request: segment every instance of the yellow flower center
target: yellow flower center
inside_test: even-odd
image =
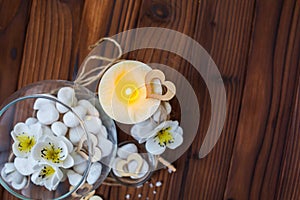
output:
[[[58,147],[55,147],[55,145],[51,143],[50,142],[48,146],[43,148],[41,151],[41,157],[54,163],[61,163],[63,158],[64,158],[64,155],[61,155],[62,151],[62,148]]]
[[[162,129],[160,130],[155,137],[155,139],[157,139],[160,146],[162,146],[162,147],[169,143],[173,143],[174,141],[174,139],[171,133],[170,134],[171,127],[166,127],[168,128]]]
[[[55,173],[55,169],[52,167],[48,165],[46,166],[44,166],[42,170],[40,172],[39,177],[43,178],[41,179],[47,178],[51,176]]]
[[[139,99],[140,94],[139,89],[136,83],[132,82],[133,81],[127,82],[123,81],[119,81],[115,88],[116,94],[120,101],[126,104],[131,104],[135,102]]]
[[[20,135],[16,136],[17,140],[19,141],[18,148],[20,152],[24,152],[26,153],[30,152],[34,145],[35,145],[36,141],[34,137],[35,136],[30,136],[26,133],[24,132]]]

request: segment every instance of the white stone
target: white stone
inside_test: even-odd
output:
[[[98,118],[100,117],[91,116],[89,115],[85,117],[84,122],[88,132],[90,132],[94,134],[99,134],[97,133],[101,132],[102,127],[102,123],[100,119]]]
[[[59,136],[58,139],[61,140],[59,139],[63,140],[67,147],[68,151],[68,152],[72,152],[74,147],[70,140],[68,139],[64,136]]]
[[[25,124],[29,126],[30,125],[32,125],[36,123],[37,122],[39,121],[35,118],[31,117],[29,118],[27,118],[25,122]]]
[[[87,160],[84,158],[78,153],[74,151],[72,153],[71,151],[71,156],[72,156],[74,161],[74,165],[78,165],[85,162]]]
[[[87,112],[87,114],[92,116],[99,117],[99,113],[95,106],[94,106],[87,100],[80,100],[79,102],[78,100],[78,105],[80,105],[86,108]]]
[[[36,101],[35,101],[33,106],[34,110],[38,110],[46,104],[50,104],[54,105],[55,103],[55,101],[44,98],[37,98]],[[53,96],[48,94],[42,94],[45,96],[51,97],[57,99]]]
[[[99,196],[95,195],[91,197],[90,196],[89,200],[104,200]]]
[[[91,161],[94,162],[100,161],[102,157],[102,152],[97,146],[96,148],[95,146],[94,151]]]
[[[71,106],[75,106],[77,104],[77,100],[75,96],[75,92],[73,88],[69,87],[64,87],[62,88],[58,91],[58,92],[57,96],[58,100],[67,105],[71,107]]]
[[[69,111],[70,109],[64,105],[58,102],[56,102],[56,107],[60,114],[61,113],[63,114]]]
[[[102,169],[102,165],[100,163],[96,162],[92,164],[90,170],[88,174],[87,179],[88,184],[93,185],[100,177]]]
[[[138,153],[138,151],[137,146],[133,143],[130,143],[126,144],[120,147],[117,152],[118,157],[122,158],[123,159],[128,159],[126,158],[130,155],[128,154],[134,153]]]
[[[69,139],[72,143],[73,145],[77,145],[78,143],[84,135],[85,133],[83,129],[79,126],[78,126],[74,128],[70,128],[69,133]]]
[[[73,166],[73,170],[79,174],[83,175],[83,174],[87,168],[88,164],[86,161],[77,165]]]
[[[69,182],[72,186],[76,186],[81,181],[82,177],[83,176],[79,174],[74,172],[73,170],[68,170],[67,175]]]
[[[113,145],[111,141],[107,139],[102,137],[101,134],[99,137],[97,134],[98,142],[98,146],[101,150],[102,154],[102,157],[106,157],[106,156],[110,155],[111,152],[113,148]]]
[[[72,111],[68,111],[65,115],[64,113],[63,120],[64,124],[68,127],[74,127],[78,126],[80,122],[79,119],[81,119],[83,120],[86,114],[86,109],[84,107],[80,106],[77,106],[73,108],[73,113]],[[77,115],[77,116],[74,114],[75,112]]]
[[[37,118],[41,124],[49,125],[58,120],[59,118],[59,113],[56,108],[53,104],[45,104],[38,110],[37,114]]]
[[[58,121],[59,122],[55,122],[51,125],[51,129],[55,135],[60,136],[65,136],[68,130],[67,126],[63,123]]]

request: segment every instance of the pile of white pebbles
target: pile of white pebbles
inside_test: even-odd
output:
[[[91,156],[92,164],[84,183],[92,185],[101,177],[102,166],[99,161],[103,158],[110,155],[113,150],[113,143],[108,139],[107,130],[102,124],[98,110],[88,100],[82,99],[77,99],[73,88],[69,87],[64,87],[58,90],[57,96],[44,94],[49,97],[56,98],[64,104],[72,108],[73,112],[63,105],[47,98],[38,98],[34,103],[33,108],[36,112],[35,117],[30,117],[24,122],[17,123],[11,133],[14,142],[12,146],[14,156],[12,161],[5,164],[1,171],[2,178],[14,188],[20,190],[26,187],[29,181],[37,185],[44,186],[49,190],[55,190],[60,183],[68,180],[71,186],[76,186],[82,179],[88,165],[88,152],[87,137],[80,121],[79,118],[84,122],[90,140],[92,144],[92,152]]]

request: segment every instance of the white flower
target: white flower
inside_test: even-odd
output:
[[[14,189],[19,190],[23,189],[26,186],[27,182],[27,178],[21,174],[17,171],[14,165],[14,163],[6,163],[2,169],[1,172],[1,177],[2,177],[4,181],[8,182]]]
[[[149,135],[153,135],[146,141],[146,150],[150,153],[155,155],[159,155],[163,153],[166,149],[166,147],[171,148],[169,149],[174,149],[181,145],[183,141],[183,131],[181,127],[179,126],[177,121],[165,121],[156,127]]]
[[[63,178],[63,174],[61,170],[57,167],[52,165],[49,165],[45,163],[44,164],[40,163],[34,167],[34,172],[31,177],[31,181],[35,184],[37,185],[44,186],[50,191],[55,190],[62,179]]]
[[[131,135],[140,143],[144,143],[147,139],[153,135],[153,129],[157,126],[157,122],[156,124],[155,121],[150,118],[148,120],[135,124],[131,129]]]
[[[31,154],[32,149],[36,144],[43,133],[43,131],[42,127],[40,123],[36,123],[28,125],[24,123],[18,123],[14,126],[14,130],[11,133],[12,139],[13,137],[14,142],[12,146],[13,152],[17,157],[21,157],[26,158]]]
[[[48,164],[53,166],[65,168],[69,168],[73,166],[74,162],[73,158],[69,154],[73,149],[71,143],[68,142],[65,138],[61,136],[59,137],[52,136],[46,135],[48,136],[43,137],[41,141],[35,145],[35,146],[32,151],[32,155],[35,160],[44,162]]]

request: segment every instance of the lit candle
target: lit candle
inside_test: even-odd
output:
[[[152,70],[149,66],[143,63],[138,61],[126,60],[118,63],[109,68],[104,74],[100,82],[98,90],[100,102],[105,112],[113,119],[119,122],[126,124],[133,124],[141,122],[147,119],[154,114],[154,113],[158,108],[160,104],[161,100],[153,98],[147,98],[147,90],[145,82],[145,78],[147,74]],[[162,94],[162,88],[159,80],[153,80],[152,87],[152,93],[158,94]]]

